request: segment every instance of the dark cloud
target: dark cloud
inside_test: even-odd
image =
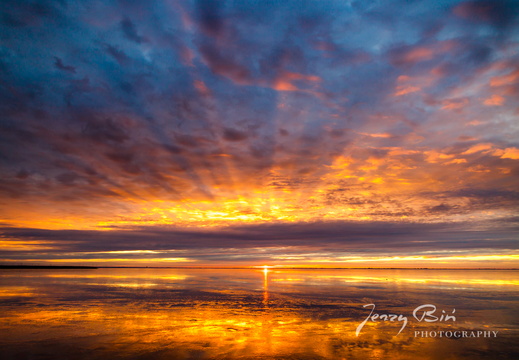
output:
[[[20,170],[16,175],[16,177],[19,179],[26,179],[29,175],[29,173],[24,169]]]
[[[224,29],[224,20],[222,12],[222,7],[224,2],[216,0],[196,0],[196,9],[199,25],[203,32],[210,36],[214,36],[216,37],[220,35]]]
[[[495,0],[493,1],[481,0],[471,1],[464,2],[456,6],[453,11],[456,15],[471,21],[489,23],[497,27],[507,27],[518,17],[519,11],[519,6],[516,1],[508,0]]]
[[[61,59],[57,57],[55,57],[55,66],[60,70],[61,70],[75,74],[76,72],[76,71],[75,67],[68,65],[64,65]]]
[[[41,24],[43,20],[60,18],[60,13],[59,9],[64,4],[58,4],[55,2],[43,0],[39,1],[21,1],[5,0],[2,5],[2,20],[7,26],[16,27],[14,28],[29,26],[36,26]]]
[[[57,176],[56,179],[57,180],[63,184],[66,185],[71,185],[73,184],[75,180],[79,179],[79,177],[76,173],[70,172],[66,173],[63,173]]]
[[[129,139],[129,137],[126,133],[124,128],[124,124],[118,124],[112,119],[96,119],[94,117],[86,119],[86,124],[82,130],[82,134],[88,137],[95,142],[112,142],[120,144]]]
[[[121,50],[120,50],[115,47],[110,45],[106,45],[106,52],[116,60],[119,64],[124,66],[128,64],[130,60],[128,56]]]
[[[495,189],[460,189],[460,190],[448,193],[450,196],[465,197],[477,198],[484,199],[497,199],[501,198],[502,199],[519,200],[519,191],[511,191]]]
[[[244,66],[234,59],[230,51],[221,50],[208,43],[200,45],[200,51],[205,61],[214,74],[224,76],[229,78],[238,84],[248,84],[251,80],[251,74],[248,68]]]
[[[137,43],[139,44],[146,40],[138,34],[137,31],[135,24],[132,21],[127,18],[126,18],[121,21],[121,29],[123,33],[127,39]]]
[[[473,230],[470,223],[461,223],[454,226],[449,223],[429,224],[425,223],[361,222],[316,222],[318,223],[272,224],[227,227],[215,231],[211,229],[186,229],[170,227],[115,229],[108,231],[47,230],[19,228],[3,228],[2,233],[21,242],[29,240],[50,241],[56,242],[57,250],[41,250],[46,253],[67,251],[72,252],[149,250],[162,251],[170,250],[193,251],[194,257],[213,252],[216,249],[241,249],[247,254],[247,249],[266,248],[293,248],[297,251],[310,251],[339,252],[369,255],[371,253],[399,253],[412,254],[431,250],[442,251],[488,249],[498,250],[517,249],[513,227],[507,226],[496,227],[489,222],[484,229]],[[219,260],[224,261],[226,255],[223,251]],[[493,238],[492,242],[487,241],[489,237]]]
[[[247,133],[243,132],[233,129],[226,128],[224,131],[223,136],[225,140],[232,141],[239,141],[247,139],[248,137]]]

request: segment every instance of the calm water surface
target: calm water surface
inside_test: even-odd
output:
[[[128,269],[65,270],[12,270],[0,270],[0,359],[9,359],[268,359],[519,359],[519,271],[413,270],[268,270]],[[412,315],[415,308],[425,303],[437,306],[435,315],[450,314],[455,310],[456,321],[431,322],[419,321]],[[375,314],[400,314],[408,318],[407,326],[398,334],[404,321],[367,321],[357,337],[356,329],[369,315],[371,308],[362,306],[375,303]],[[468,336],[481,332],[478,338],[439,337],[440,331],[463,332]],[[497,331],[497,337],[482,337],[490,331]],[[436,338],[421,336],[436,333]]]

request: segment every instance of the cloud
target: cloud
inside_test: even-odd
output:
[[[252,81],[250,72],[247,67],[244,66],[234,59],[232,57],[231,53],[223,51],[208,43],[202,45],[199,49],[207,66],[211,69],[214,74],[227,77],[232,80],[237,84],[244,85],[248,84]]]
[[[11,226],[50,229],[76,228],[86,230],[125,225],[221,228],[229,226],[275,223],[298,224],[355,220],[418,223],[499,219],[509,217],[515,208],[514,177],[517,173],[517,72],[514,37],[518,30],[513,2],[470,2],[450,1],[444,6],[415,6],[398,2],[363,3],[311,2],[304,6],[292,1],[274,3],[201,1],[137,3],[108,1],[83,8],[43,2],[34,5],[8,1],[1,23],[3,38],[0,79],[0,129],[1,174],[0,196],[2,216]]]
[[[318,82],[322,80],[319,77],[311,75],[298,74],[298,73],[285,72],[278,75],[274,81],[273,88],[279,91],[294,91],[301,90],[301,88],[297,87],[294,83],[298,81],[313,82]]]
[[[76,71],[75,67],[64,65],[61,59],[57,57],[55,57],[55,65],[58,69],[75,74],[76,72]]]
[[[480,0],[476,1],[470,1],[464,2],[454,7],[453,11],[455,15],[471,21],[480,22],[486,22],[498,27],[505,27],[510,25],[515,19],[517,16],[518,5],[513,1],[503,0],[493,1]]]
[[[136,27],[132,21],[131,22],[128,18],[124,18],[121,22],[120,26],[123,33],[126,38],[131,41],[135,42],[139,44],[145,41],[145,40],[142,36],[138,35]]]
[[[484,100],[484,105],[489,106],[502,106],[504,103],[505,102],[505,98],[499,95],[492,95],[492,96]]]
[[[130,60],[128,56],[122,51],[113,46],[109,45],[106,45],[106,52],[116,60],[119,64],[123,66],[128,64]]]
[[[224,24],[225,18],[224,18],[221,10],[222,6],[222,3],[216,0],[196,0],[196,12],[199,26],[204,33],[210,36],[218,37],[224,29]]]
[[[237,130],[226,128],[228,129],[224,129],[224,133],[223,136],[225,140],[232,141],[239,141],[244,140],[248,138],[248,136],[245,132],[241,132]]]
[[[519,68],[518,70],[512,71],[507,74],[491,78],[490,82],[490,86],[493,87],[500,87],[498,86],[517,84],[519,80]]]
[[[72,257],[97,258],[114,258],[114,252],[132,253],[138,258],[149,258],[169,256],[179,256],[198,261],[244,261],[264,259],[282,254],[323,253],[329,257],[350,255],[367,256],[378,254],[387,254],[414,255],[431,251],[440,252],[462,250],[504,251],[508,249],[515,249],[514,230],[508,226],[498,228],[491,224],[487,224],[487,228],[474,231],[468,223],[453,225],[448,223],[429,224],[425,223],[357,222],[316,222],[318,223],[272,224],[226,227],[215,231],[201,229],[187,229],[168,227],[113,229],[109,231],[89,231],[49,230],[18,228],[2,228],[3,234],[17,240],[20,244],[28,242],[45,242],[45,248],[6,254],[12,259],[32,258],[36,255],[50,259],[68,254]],[[433,211],[444,211],[439,206]],[[492,242],[487,241],[489,237],[494,238]],[[266,253],[261,254],[261,249],[265,249]]]
[[[519,149],[517,148],[507,148],[503,150],[497,150],[495,154],[500,157],[504,159],[511,159],[518,160],[519,158]]]

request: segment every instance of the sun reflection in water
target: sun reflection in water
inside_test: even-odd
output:
[[[267,265],[263,266],[264,281],[263,282],[263,304],[266,306],[264,307],[268,307],[268,301],[269,297],[268,290],[268,275],[270,270],[268,265]]]

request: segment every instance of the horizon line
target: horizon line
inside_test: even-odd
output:
[[[77,265],[60,265],[56,266],[52,265],[6,265],[0,264],[0,269],[79,269],[108,269],[112,268],[117,269],[208,269],[219,269],[223,270],[228,269],[233,269],[256,270],[260,269],[277,270],[519,270],[519,268],[480,267],[473,267],[453,268],[445,267],[441,268],[427,267],[299,267],[295,266],[291,267],[285,267],[264,265],[242,266],[99,266]]]

